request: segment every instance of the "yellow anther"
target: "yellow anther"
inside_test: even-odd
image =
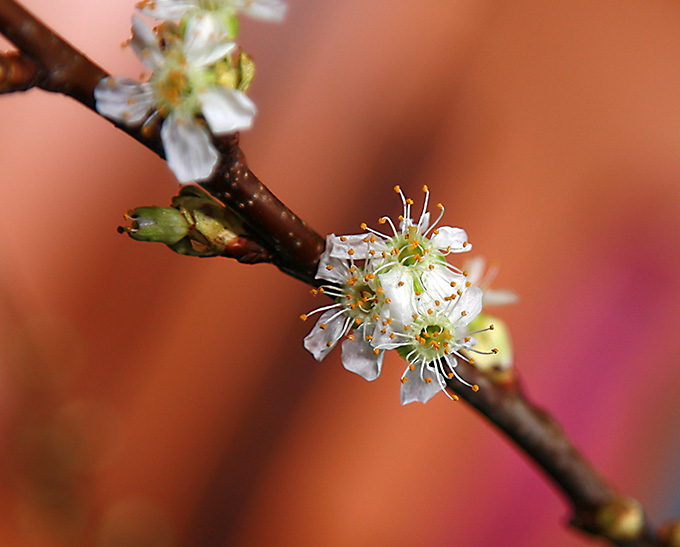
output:
[[[354,319],[356,320],[354,321],[356,325],[360,325],[362,323],[362,319],[358,317]]]
[[[326,343],[327,348],[328,347],[332,347],[333,343],[330,341]]]
[[[461,310],[461,316],[467,316],[467,311],[463,310],[462,312]]]
[[[367,224],[365,223],[361,223],[360,227],[362,230],[366,230],[367,228]]]
[[[438,203],[437,206],[437,208],[442,209],[444,209],[443,205],[440,203]]]
[[[415,295],[418,296],[420,296],[422,293],[422,291],[415,291]]]
[[[410,364],[409,367],[410,371],[414,371],[415,370],[415,366],[414,364]]]
[[[405,282],[403,281],[399,281],[398,284],[398,286],[404,286]]]
[[[381,328],[381,333],[384,334],[388,333],[387,332],[387,331],[384,327],[382,330]]]
[[[453,401],[458,401],[460,400],[458,396],[454,394],[451,394],[451,397]]]
[[[495,325],[494,324],[490,324],[489,326],[489,330],[493,330],[495,329]]]
[[[372,256],[376,255],[375,254],[375,250],[370,250],[369,253]]]
[[[434,302],[436,306],[438,306],[442,303],[438,300],[434,300],[436,301]]]
[[[475,359],[474,358],[470,358],[469,361],[470,364],[474,364],[475,363]]]
[[[375,243],[376,241],[376,239],[374,235],[371,235],[369,239],[371,243]]]
[[[349,249],[348,251],[348,255],[352,256],[352,255],[356,254],[355,253],[354,249]]]
[[[425,377],[425,379],[424,379],[426,383],[430,383],[432,382],[432,378],[430,377]]]
[[[454,281],[453,280],[450,284],[451,287],[455,287],[457,283]]]
[[[412,313],[412,318],[415,320],[417,320],[419,316],[417,315],[419,314],[414,313],[413,315]]]
[[[329,265],[326,266],[326,269],[330,271],[331,270],[333,269],[333,266],[329,264]]]
[[[407,382],[407,378],[406,377],[402,377],[400,381],[401,381],[402,384],[405,384]]]
[[[471,285],[471,281],[470,283],[469,281],[465,283],[466,288],[467,287],[470,287]]]
[[[459,296],[463,295],[462,294],[462,292],[460,289],[456,291],[456,294]]]
[[[384,294],[384,289],[381,287],[380,287],[376,289],[376,293],[382,295]]]
[[[390,325],[392,324],[393,320],[392,318],[387,318],[386,321],[387,324]]]
[[[387,221],[388,220],[384,217],[383,217],[378,220],[379,224],[385,224]]]
[[[429,269],[432,270],[436,267],[433,265],[429,265]]]
[[[395,338],[395,333],[390,333],[390,336],[389,334],[390,339],[394,340]],[[385,328],[384,330],[383,329],[384,333],[386,332]]]
[[[373,318],[376,322],[379,319],[379,315],[376,313],[374,313]]]
[[[462,246],[465,248],[466,246],[467,248],[468,243],[469,242],[463,242]]]
[[[302,321],[306,321],[308,317],[306,314],[302,314],[299,316]]]
[[[433,314],[433,310],[432,309],[428,309],[427,312],[429,314]]]
[[[348,273],[354,273],[356,271],[356,267],[352,266],[353,267],[350,267],[348,271],[350,272]]]
[[[400,193],[401,191],[399,184],[394,186],[394,190],[396,193]]]
[[[468,336],[464,338],[465,343],[466,342],[470,342],[471,341],[471,337]]]
[[[406,330],[410,330],[411,326],[412,325],[407,325],[403,327],[405,331]]]
[[[469,274],[469,272],[465,270],[464,269],[463,274],[466,278]]]
[[[355,337],[354,336],[353,334],[350,334],[346,337],[351,341],[353,341]]]
[[[453,379],[454,375],[452,372],[450,372],[447,374],[447,378],[449,379]]]
[[[371,340],[372,342],[373,338],[371,335],[367,335],[365,338],[365,340],[370,342]]]
[[[385,303],[387,304],[391,303],[391,299],[389,298],[385,298]]]
[[[381,351],[377,348],[373,350],[373,353],[376,355],[378,355],[380,352]]]
[[[438,229],[435,229],[432,231],[434,235],[438,235],[440,233]]]
[[[324,292],[325,294],[325,289],[322,287],[321,287],[317,290],[319,290],[319,292],[323,294]]]
[[[472,390],[475,392],[479,391],[479,386],[477,384],[473,384],[472,386]]]
[[[325,324],[320,324],[319,327],[324,330],[328,329],[327,328],[327,325]]]
[[[498,348],[492,348],[492,350],[491,350],[493,354],[497,354],[499,352]]]
[[[427,193],[429,190],[428,186],[427,185],[423,185],[423,192]]]
[[[313,288],[310,291],[310,292],[313,296],[317,296],[319,291],[317,289]]]
[[[340,240],[343,242],[346,242],[347,240],[345,236],[340,236]]]
[[[414,203],[412,199],[409,198],[406,200],[407,204],[412,205],[414,204],[412,203]]]

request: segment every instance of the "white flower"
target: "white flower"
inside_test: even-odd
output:
[[[256,19],[279,22],[283,20],[287,10],[287,4],[280,0],[143,0],[137,4],[137,8],[144,14],[160,20],[174,21],[187,17],[204,17],[213,21],[219,34],[231,38],[235,35],[238,24],[235,16],[238,11]]]
[[[460,377],[455,370],[458,357],[468,360],[460,351],[471,348],[475,341],[469,335],[467,326],[482,310],[482,291],[478,287],[462,284],[463,289],[446,300],[440,299],[428,292],[417,295],[410,275],[402,270],[394,269],[379,276],[386,298],[392,302],[399,302],[400,306],[386,305],[385,315],[390,317],[389,330],[376,328],[373,334],[373,345],[379,349],[396,349],[409,364],[402,377],[401,402],[405,404],[415,401],[426,402],[439,391],[443,391],[452,398],[446,391],[446,380],[454,377],[471,388],[477,388]]]
[[[367,233],[347,236],[328,235],[325,250],[321,257],[316,277],[330,283],[316,290],[334,298],[336,302],[300,317],[305,319],[313,313],[323,313],[317,323],[305,340],[305,346],[317,360],[322,360],[345,334],[349,339],[342,344],[342,359],[344,367],[372,381],[379,375],[385,350],[395,349],[409,364],[402,378],[402,404],[417,401],[425,402],[438,392],[445,391],[446,380],[455,377],[469,387],[477,388],[456,374],[457,357],[473,362],[461,352],[472,348],[475,343],[467,326],[482,310],[482,290],[472,286],[466,274],[446,261],[448,254],[468,251],[471,247],[463,229],[448,227],[435,228],[443,215],[444,206],[438,205],[442,213],[431,225],[427,206],[429,191],[426,186],[423,211],[417,223],[411,219],[412,200],[406,199],[398,186],[394,189],[401,196],[404,208],[398,229],[388,217],[382,217],[379,222],[391,224],[393,235],[385,235],[362,224]]]
[[[336,303],[322,307],[300,317],[305,320],[312,314],[323,312],[321,316],[304,341],[304,346],[320,362],[345,334],[348,338],[342,345],[342,361],[345,368],[362,376],[368,380],[374,380],[380,373],[384,352],[371,346],[373,327],[380,317],[381,310],[385,302],[384,294],[373,271],[374,262],[367,258],[362,266],[354,262],[352,251],[346,258],[338,258],[332,255],[336,245],[346,243],[346,237],[330,234],[326,239],[326,247],[319,264],[316,278],[334,283],[320,286],[318,290],[313,290],[313,294],[322,293],[334,298]]]
[[[133,16],[133,35],[130,44],[140,58],[153,72],[148,82],[138,83],[126,78],[104,78],[95,89],[95,99],[98,112],[118,122],[131,126],[148,123],[158,114],[164,118],[161,134],[164,150],[168,164],[180,182],[185,183],[208,178],[217,164],[219,156],[212,143],[210,132],[219,135],[232,133],[250,127],[256,111],[254,104],[241,91],[217,84],[216,63],[222,62],[236,46],[225,38],[215,39],[214,21],[200,18],[189,20],[181,37],[175,27],[163,29],[164,48],[160,46],[157,36],[138,18]],[[198,118],[199,114],[204,117],[208,127]]]

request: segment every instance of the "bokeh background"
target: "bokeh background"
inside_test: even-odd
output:
[[[139,205],[168,204],[178,187],[163,162],[105,121],[67,98],[36,91],[0,97],[0,235],[0,544],[5,545],[92,545],[563,546],[591,545],[592,541],[567,528],[568,508],[541,476],[501,436],[464,405],[439,395],[426,405],[399,405],[399,378],[404,364],[391,355],[379,380],[370,383],[342,369],[337,351],[318,364],[301,347],[310,324],[297,321],[298,315],[318,305],[303,285],[267,265],[247,267],[227,260],[177,256],[163,246],[138,243],[115,233],[125,211]],[[290,15],[282,26],[244,20],[240,41],[259,67],[251,94],[261,110],[254,129],[241,138],[252,169],[285,202],[321,233],[356,233],[360,223],[400,213],[392,187],[398,183],[419,202],[423,183],[447,206],[446,223],[466,228],[476,251],[502,267],[495,286],[515,288],[522,303],[497,311],[512,327],[518,369],[532,397],[555,414],[581,449],[614,484],[642,501],[656,523],[680,513],[678,365],[680,307],[680,4],[666,0],[513,2],[484,0],[362,1],[290,0]],[[25,0],[24,4],[113,74],[136,76],[143,69],[130,50],[118,47],[128,36],[133,2]]]

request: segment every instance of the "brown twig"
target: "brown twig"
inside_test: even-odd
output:
[[[573,508],[572,526],[609,540],[617,545],[640,546],[680,544],[680,525],[671,525],[664,541],[655,537],[636,501],[618,494],[582,457],[553,418],[530,402],[524,395],[514,374],[485,374],[461,360],[460,372],[466,379],[479,385],[479,391],[473,391],[453,380],[449,384],[449,389],[465,400],[515,443],[556,486]],[[309,284],[316,284],[314,276],[319,256],[323,249],[323,240],[269,191],[249,169],[238,143],[238,135],[215,140],[223,158],[216,175],[201,185],[227,206],[236,211],[259,241],[270,247],[273,262],[283,271]],[[16,79],[28,87],[35,85],[47,90],[66,94],[94,110],[94,87],[107,74],[12,0],[0,0],[0,31],[16,45],[20,52],[12,61],[23,71]],[[143,134],[137,129],[117,126],[157,154],[164,155],[157,131]]]
[[[18,91],[24,91],[36,85],[40,77],[38,66],[26,56],[16,52],[11,52],[0,56],[0,93],[8,93]]]

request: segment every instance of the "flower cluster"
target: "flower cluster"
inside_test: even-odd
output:
[[[144,131],[162,118],[161,139],[168,164],[181,184],[209,178],[218,163],[219,155],[212,143],[211,134],[223,135],[250,128],[257,108],[244,93],[252,80],[253,64],[249,57],[238,50],[234,41],[238,28],[237,12],[259,19],[280,21],[286,12],[286,4],[280,0],[144,0],[136,6],[143,13],[163,22],[152,31],[139,17],[133,16],[131,46],[146,66],[152,71],[148,81],[140,83],[128,78],[104,78],[95,89],[96,107],[99,113],[127,126],[141,126]]]
[[[482,310],[482,291],[470,282],[465,272],[448,263],[446,257],[451,254],[470,251],[471,246],[464,230],[447,226],[437,227],[445,208],[439,203],[440,214],[431,224],[428,210],[429,190],[424,186],[425,198],[422,213],[417,223],[410,217],[413,201],[406,198],[398,186],[394,189],[401,197],[404,208],[397,227],[388,217],[380,218],[379,223],[389,225],[393,234],[383,234],[362,223],[363,234],[342,236],[328,235],[316,276],[327,283],[312,292],[331,296],[336,302],[301,316],[303,320],[316,313],[322,313],[303,345],[320,362],[344,335],[347,339],[342,342],[342,363],[345,368],[372,381],[380,374],[385,350],[394,349],[409,363],[402,377],[401,404],[416,401],[426,402],[440,390],[453,398],[445,389],[447,379],[455,378],[476,391],[477,386],[468,383],[456,373],[457,358],[475,361],[463,355],[462,351],[475,352],[473,334],[467,326]]]

